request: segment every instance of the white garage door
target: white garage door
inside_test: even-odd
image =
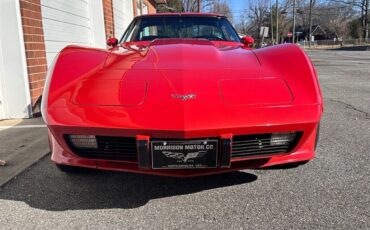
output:
[[[4,114],[4,107],[3,102],[4,104],[3,97],[3,93],[2,95],[3,90],[4,89],[2,89],[4,85],[3,80],[3,70],[4,70],[2,58],[2,50],[1,46],[2,44],[0,39],[0,120],[4,119],[5,115]]]
[[[113,0],[113,7],[114,27],[115,34],[114,36],[119,39],[121,38],[124,32],[131,22],[134,16],[133,13],[133,1],[131,0]]]
[[[89,2],[88,0],[41,0],[42,10],[42,14],[44,35],[47,59],[48,64],[50,64],[55,56],[61,49],[70,44],[86,45],[88,46],[92,45],[92,36],[90,19]]]

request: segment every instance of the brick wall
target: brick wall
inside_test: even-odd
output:
[[[43,88],[45,81],[45,77],[47,69],[46,54],[45,50],[44,37],[41,12],[40,0],[20,0],[20,6],[24,38],[29,82],[30,91],[32,102],[32,108],[34,113],[38,113],[40,108],[38,106],[40,101]]]
[[[140,13],[138,12],[137,11],[137,1],[135,0],[131,0],[133,1],[133,5],[134,17],[138,15]]]
[[[112,0],[103,0],[103,7],[104,15],[105,29],[106,39],[113,37],[114,37],[114,26],[113,9],[113,5]]]
[[[148,13],[150,14],[154,14],[156,13],[156,9],[155,4],[152,0],[145,0],[146,3],[148,7]]]

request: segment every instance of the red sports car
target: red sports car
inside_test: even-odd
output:
[[[209,14],[175,14],[144,15],[135,18],[120,40],[108,39],[110,49],[102,49],[74,46],[68,46],[60,52],[49,69],[43,98],[42,113],[48,128],[53,160],[62,171],[73,171],[82,167],[89,168],[182,177],[203,175],[249,168],[258,168],[289,163],[302,164],[314,158],[323,106],[322,97],[315,69],[307,55],[295,45],[280,45],[254,50],[249,48],[252,39],[246,37],[241,39],[227,19],[223,15]]]

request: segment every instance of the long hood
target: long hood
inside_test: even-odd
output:
[[[292,98],[288,87],[282,79],[274,78],[262,70],[256,57],[253,52],[235,45],[217,45],[207,40],[159,40],[144,48],[133,46],[118,49],[110,54],[105,63],[105,68],[94,76],[80,82],[73,96],[73,103],[80,105],[91,105],[124,106],[131,107],[149,103],[153,105],[159,103],[174,104],[182,106],[184,100],[195,100],[199,105],[217,103],[249,105],[264,104],[278,104],[291,102]],[[271,93],[276,93],[277,97],[270,97]]]
[[[116,69],[161,69],[182,70],[205,69],[217,70],[222,69],[254,69],[260,66],[257,59],[252,51],[244,49],[236,43],[223,43],[221,44],[213,43],[207,40],[158,40],[151,43],[149,46],[141,47],[136,44],[127,44],[113,52],[109,55],[105,64],[105,68]]]
[[[78,62],[70,62],[71,58],[76,56],[74,48],[60,55],[53,77],[50,89],[49,102],[49,111],[54,111],[49,118],[55,124],[64,123],[72,126],[76,124],[76,120],[82,117],[91,125],[100,126],[103,119],[109,127],[141,128],[167,130],[199,130],[212,127],[214,128],[269,125],[289,123],[293,119],[297,122],[318,120],[320,109],[316,104],[316,95],[312,85],[306,65],[298,63],[301,70],[292,72],[292,68],[279,69],[265,61],[262,67],[256,57],[261,52],[269,51],[252,51],[235,46],[217,46],[204,40],[189,44],[183,42],[179,43],[153,44],[147,48],[126,49],[120,48],[105,56],[94,56],[97,61],[76,70],[69,68],[71,74],[65,71],[67,66]],[[91,51],[86,50],[84,54],[91,56]],[[311,116],[307,118],[308,111],[313,111]],[[297,60],[306,60],[298,56]],[[271,60],[280,56],[276,54]],[[262,61],[266,55],[262,54]],[[99,61],[104,58],[104,62]]]

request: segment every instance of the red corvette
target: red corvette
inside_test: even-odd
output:
[[[59,53],[50,67],[43,96],[42,113],[48,128],[53,160],[62,171],[73,171],[82,167],[89,168],[181,177],[203,175],[249,168],[258,168],[289,163],[302,164],[314,158],[323,106],[322,97],[315,69],[310,60],[302,50],[294,45],[280,45],[254,50],[249,49],[251,38],[239,38],[235,30],[224,16],[213,14],[157,14],[136,17],[119,42],[115,38],[107,41],[112,46],[108,50],[74,46],[68,46]]]

